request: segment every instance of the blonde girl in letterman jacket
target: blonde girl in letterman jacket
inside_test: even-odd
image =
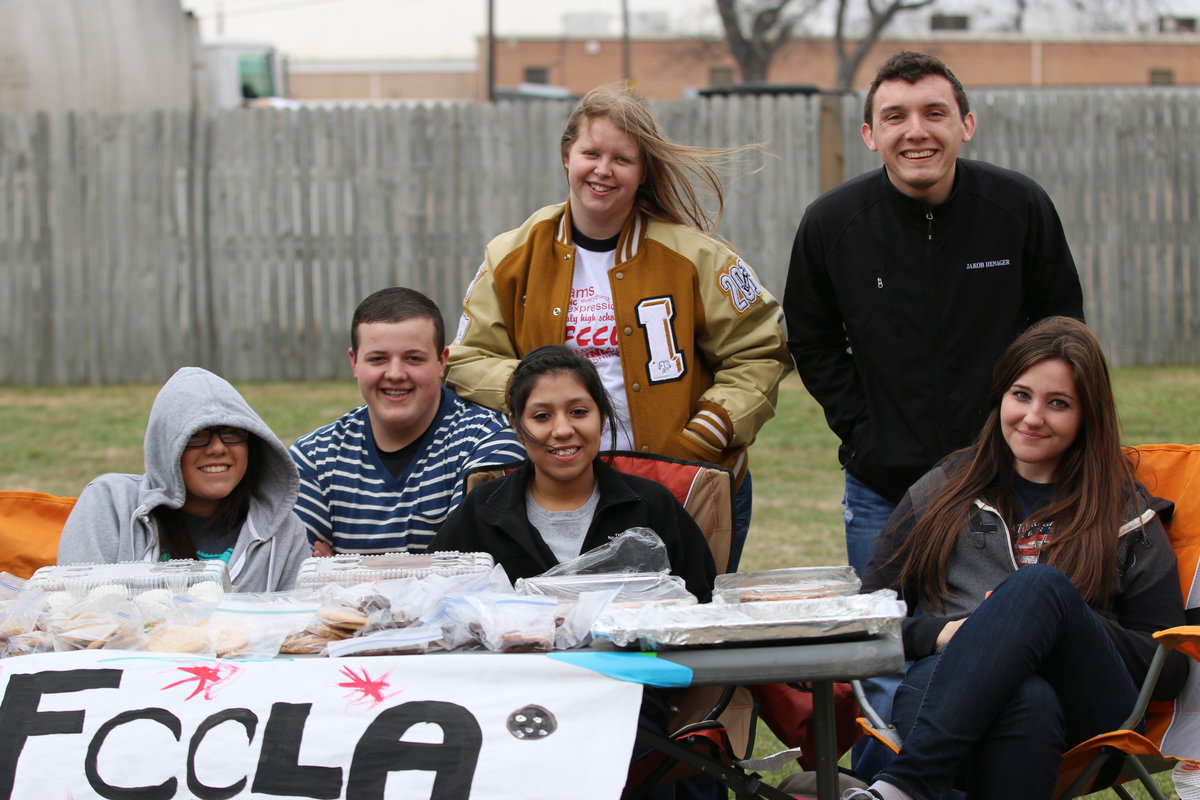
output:
[[[747,148],[716,150],[684,146],[663,138],[644,100],[621,84],[591,90],[567,120],[560,147],[570,190],[568,201],[538,210],[518,228],[493,239],[465,297],[463,315],[449,355],[447,382],[460,396],[502,412],[507,381],[520,358],[540,345],[561,342],[589,357],[597,366],[624,422],[618,447],[719,464],[734,471],[745,516],[735,522],[734,567],[750,521],[747,451],[763,424],[774,415],[779,383],[792,366],[781,325],[780,305],[736,252],[709,234],[724,204],[719,180],[709,161]],[[712,218],[701,206],[689,179],[696,178],[716,195],[719,210]]]

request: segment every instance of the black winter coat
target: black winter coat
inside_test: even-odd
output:
[[[1083,318],[1081,286],[1059,217],[1048,195],[1029,177],[982,162],[958,159],[953,194],[936,207],[904,195],[891,184],[884,169],[857,177],[821,196],[807,210],[796,235],[783,302],[790,349],[805,387],[823,407],[830,429],[841,438],[840,460],[850,473],[893,502],[943,456],[972,442],[985,416],[993,366],[1008,344],[1033,321],[1055,314]]]
[[[592,463],[600,491],[599,503],[580,552],[596,548],[631,527],[645,527],[654,531],[665,544],[672,574],[682,577],[689,592],[705,603],[711,599],[716,570],[708,545],[692,518],[668,489],[651,480],[619,472],[599,458]],[[489,552],[512,581],[537,576],[559,563],[536,529],[530,524],[526,512],[526,488],[534,470],[528,461],[512,473],[474,488],[448,517],[428,548],[433,551]]]

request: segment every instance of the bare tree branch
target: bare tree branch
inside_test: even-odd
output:
[[[848,43],[846,29],[847,8],[853,0],[838,0],[838,6],[834,36],[834,48],[837,65],[837,89],[846,90],[852,88],[855,77],[865,57],[884,30],[899,13],[916,10],[931,4],[935,0],[887,0],[883,3],[879,0],[867,0],[867,8],[869,15],[867,30],[859,40],[852,52],[848,52]]]
[[[738,65],[742,83],[761,83],[766,81],[769,65],[777,50],[788,42],[806,17],[820,5],[823,0],[715,0],[731,53]],[[749,24],[743,27],[742,18],[748,18]]]

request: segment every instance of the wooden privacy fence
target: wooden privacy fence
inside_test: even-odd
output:
[[[180,365],[199,364],[234,379],[321,379],[346,375],[349,318],[358,300],[376,289],[396,284],[421,288],[440,304],[453,331],[463,293],[490,237],[519,223],[535,208],[566,196],[558,139],[570,105],[561,102],[237,111],[197,117],[185,112],[0,116],[0,382],[24,384],[160,382]],[[1200,364],[1200,287],[1196,152],[1200,149],[1200,93],[1195,90],[1045,90],[972,92],[979,132],[963,154],[1022,170],[1045,186],[1059,207],[1082,274],[1088,316],[1118,364]],[[715,146],[760,142],[766,147],[732,164],[720,234],[736,245],[774,293],[782,294],[794,229],[806,205],[820,193],[822,154],[843,153],[845,176],[879,167],[859,138],[860,98],[825,98],[841,123],[841,140],[822,139],[821,97],[732,97],[659,103],[655,110],[667,134],[685,142]]]

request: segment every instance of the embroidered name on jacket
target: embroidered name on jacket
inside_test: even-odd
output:
[[[1007,259],[1003,259],[975,262],[971,262],[966,265],[967,270],[985,269],[1002,266],[1007,266],[1011,265],[1011,260],[1006,258]]]
[[[734,308],[740,316],[751,308],[763,294],[763,290],[752,270],[740,257],[719,274],[718,283],[721,289],[729,298]]]

